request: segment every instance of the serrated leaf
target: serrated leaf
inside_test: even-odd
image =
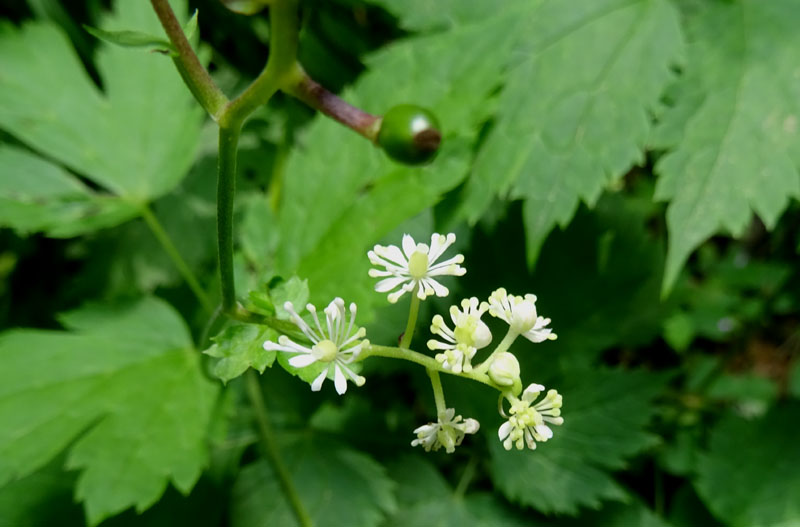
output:
[[[564,426],[554,427],[554,437],[546,443],[540,443],[535,451],[505,451],[496,436],[490,439],[491,473],[493,481],[508,499],[546,513],[576,514],[581,506],[596,508],[605,500],[626,501],[628,495],[606,470],[623,468],[627,458],[654,444],[655,437],[643,430],[655,410],[649,402],[659,394],[665,381],[663,376],[648,373],[607,370],[566,372],[564,385],[556,387],[563,396],[564,404],[562,411]]]
[[[92,525],[131,506],[143,511],[160,498],[169,482],[185,494],[192,488],[206,462],[205,434],[218,388],[203,376],[184,323],[170,305],[152,298],[121,306],[90,306],[61,317],[69,331],[16,330],[0,335],[0,483],[32,473],[70,445],[66,465],[80,471],[75,495],[83,502],[88,519]]]
[[[510,48],[488,59],[504,63],[504,75],[497,78],[503,86],[497,100],[493,124],[480,148],[463,199],[461,214],[473,223],[485,214],[495,196],[525,199],[524,212],[529,263],[534,261],[547,234],[557,224],[565,225],[572,218],[580,201],[593,205],[604,187],[621,176],[633,165],[642,161],[644,146],[650,132],[650,113],[656,109],[659,97],[672,77],[669,67],[681,56],[682,42],[678,14],[667,0],[584,0],[566,3],[556,0],[503,2],[453,2],[437,3],[433,16],[423,2],[414,2],[418,10],[395,0],[380,0],[410,27],[439,31],[463,31],[465,27],[480,29],[482,40],[493,32],[502,32],[512,40]]]
[[[90,189],[62,168],[24,150],[13,146],[0,144],[0,164],[3,168],[3,176],[0,180],[0,226],[10,226],[23,235],[43,231],[54,237],[70,237],[89,231],[123,222],[139,214],[138,208],[133,204],[117,199],[113,196],[96,192]]]
[[[619,179],[632,166],[644,160],[643,149],[650,130],[649,114],[671,77],[669,68],[679,55],[682,43],[678,15],[670,3],[664,0],[585,0],[578,2],[543,2],[540,8],[522,15],[532,21],[520,28],[522,35],[516,51],[525,57],[512,66],[499,99],[496,122],[480,151],[465,195],[464,208],[471,223],[477,221],[498,193],[524,199],[523,213],[529,264],[534,262],[547,235],[557,223],[563,227],[571,220],[581,200],[592,205],[609,182]]]
[[[667,211],[669,246],[663,290],[669,292],[689,255],[698,245],[716,232],[726,231],[738,237],[743,234],[755,211],[770,229],[792,198],[800,196],[798,121],[800,114],[800,81],[795,73],[800,66],[800,35],[796,30],[800,17],[800,5],[792,0],[765,2],[745,0],[734,2],[717,2],[705,4],[702,14],[692,19],[689,33],[692,40],[687,68],[680,92],[689,96],[680,98],[674,108],[664,114],[661,127],[672,132],[663,133],[671,151],[658,162],[655,170],[660,174],[656,198],[671,201]]]
[[[68,40],[55,25],[43,22],[30,22],[18,29],[8,24],[0,25],[0,61],[3,65],[3,73],[0,77],[0,127],[37,152],[90,180],[112,199],[138,205],[168,193],[183,178],[194,157],[202,113],[183,84],[171,61],[161,57],[106,45],[98,49],[97,67],[104,88],[101,93],[84,69]],[[122,26],[161,35],[160,25],[151,7],[143,2],[118,2],[115,13],[104,20],[102,26]],[[86,231],[88,227],[79,224],[60,226],[61,231]],[[127,216],[114,219],[118,223],[125,220]],[[107,226],[109,220],[93,227]],[[14,174],[17,179],[27,176]],[[178,12],[186,11],[176,6]]]
[[[0,524],[5,527],[20,526],[57,525],[67,527],[81,527],[85,525],[81,509],[73,500],[72,493],[76,478],[60,468],[62,460],[55,460],[53,463],[27,476],[0,487]]]
[[[636,500],[629,504],[608,503],[600,511],[588,511],[577,518],[557,522],[551,525],[558,527],[581,527],[585,526],[620,527],[670,527],[670,523],[649,509],[640,502]]]
[[[748,420],[730,415],[717,424],[712,432],[708,452],[701,457],[695,486],[700,496],[714,514],[733,527],[768,527],[798,525],[800,521],[800,475],[797,468],[800,464],[800,444],[797,440],[797,424],[800,419],[800,405],[793,403],[775,408],[760,420]]]
[[[397,484],[398,511],[381,527],[423,526],[450,527],[476,526],[491,527],[497,526],[510,527],[533,527],[538,524],[531,523],[530,519],[516,513],[494,496],[484,493],[476,493],[465,496],[455,496],[451,487],[432,463],[419,455],[407,455],[388,465],[389,474]]]
[[[387,477],[385,469],[370,457],[327,439],[306,434],[302,436],[288,437],[280,446],[281,456],[302,502],[316,527],[367,527],[379,525],[385,513],[395,510],[394,483]],[[234,527],[296,526],[298,522],[284,494],[279,480],[266,459],[243,467],[234,486],[230,523]]]
[[[443,146],[434,162],[428,166],[416,168],[398,165],[355,134],[342,130],[340,125],[320,116],[300,139],[301,146],[288,159],[278,226],[282,237],[277,260],[278,271],[288,275],[295,272],[308,278],[314,302],[327,302],[336,295],[357,303],[362,313],[367,314],[372,304],[381,298],[371,292],[375,282],[367,276],[368,262],[365,254],[380,238],[404,221],[433,205],[466,176],[473,142],[477,139],[478,128],[488,112],[479,106],[494,87],[503,65],[489,59],[508,49],[508,35],[498,28],[489,34],[478,27],[465,27],[450,32],[400,41],[366,58],[370,69],[343,97],[368,111],[381,114],[396,104],[414,103],[433,108],[443,127]],[[505,19],[494,22],[500,27]]]
[[[277,339],[277,332],[267,327],[263,327],[251,324],[237,324],[227,328],[219,335],[213,338],[215,344],[203,352],[212,357],[219,358],[213,369],[213,374],[225,383],[243,374],[248,368],[252,367],[262,373],[275,362],[276,350],[268,351],[263,348],[264,341]]]

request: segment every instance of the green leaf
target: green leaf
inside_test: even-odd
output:
[[[407,455],[395,461],[387,467],[392,478],[397,484],[398,510],[382,527],[396,527],[418,525],[444,527],[480,526],[489,527],[501,525],[505,527],[535,527],[530,519],[514,513],[509,507],[492,495],[485,493],[477,493],[464,496],[455,496],[450,486],[431,462],[418,455]]]
[[[280,446],[280,455],[288,470],[302,502],[317,527],[364,527],[377,526],[387,512],[392,512],[396,506],[393,490],[394,484],[387,476],[384,468],[368,456],[324,438],[305,435],[287,438]],[[267,460],[260,460],[243,468],[233,488],[230,523],[234,527],[284,526],[288,527],[299,525],[282,490],[281,484]]]
[[[681,81],[680,96],[674,108],[663,116],[662,136],[656,145],[670,150],[656,165],[659,176],[656,198],[670,201],[666,216],[670,236],[663,292],[670,290],[689,255],[698,245],[716,232],[726,231],[738,237],[744,234],[754,212],[772,229],[792,197],[800,196],[798,117],[800,113],[800,84],[794,73],[800,66],[800,35],[796,30],[800,17],[800,5],[792,0],[779,0],[767,3],[756,0],[705,3],[703,13],[692,19],[689,31],[691,42],[687,69]]]
[[[166,194],[181,181],[193,160],[198,140],[201,111],[182,82],[171,61],[161,57],[106,45],[99,47],[96,61],[103,88],[101,93],[89,76],[66,38],[55,25],[41,22],[30,22],[18,29],[9,24],[0,24],[0,61],[3,65],[3,73],[0,77],[0,127],[37,152],[97,184],[104,201],[122,201],[116,207],[124,210]],[[160,25],[151,7],[146,2],[118,2],[115,13],[105,18],[101,26],[121,26],[161,34]],[[79,232],[88,230],[78,215],[77,224],[57,227],[64,232]],[[96,222],[95,228],[111,224],[111,213],[105,212],[106,221]],[[115,216],[116,224],[130,217],[129,212]],[[15,179],[21,179],[28,174],[5,172]],[[57,204],[64,199],[57,195],[53,199]],[[45,216],[53,205],[45,204]],[[43,228],[54,230],[45,222]],[[179,5],[177,12],[186,12]]]
[[[611,503],[604,505],[600,511],[589,511],[576,518],[558,522],[552,525],[559,527],[582,527],[586,526],[619,527],[670,527],[669,523],[649,509],[638,500],[630,504]]]
[[[107,226],[118,224],[138,215],[138,209],[135,205],[92,190],[62,168],[24,150],[13,146],[0,144],[0,163],[4,175],[0,180],[0,226],[10,226],[23,235],[43,231],[54,237],[69,237]]]
[[[545,237],[556,224],[567,225],[581,200],[592,206],[604,188],[644,159],[643,150],[651,128],[650,116],[671,77],[670,67],[682,53],[682,42],[678,14],[667,0],[584,0],[566,3],[557,0],[496,2],[489,1],[437,3],[434,9],[424,1],[406,2],[383,0],[379,1],[401,18],[404,27],[450,33],[477,30],[485,41],[501,33],[511,40],[508,48],[495,50],[481,60],[502,63],[504,75],[496,80],[502,85],[491,127],[476,156],[471,176],[463,196],[461,214],[473,224],[486,213],[496,196],[525,199],[523,206],[529,264],[535,261]],[[461,53],[461,49],[450,49],[451,54]]]
[[[540,8],[524,15],[530,21],[519,28],[522,34],[516,51],[525,57],[511,69],[499,99],[497,121],[477,156],[472,178],[465,194],[464,208],[471,223],[477,221],[497,194],[524,199],[523,211],[529,264],[534,262],[547,235],[557,223],[563,227],[571,220],[581,199],[592,206],[609,182],[618,180],[634,165],[644,161],[643,149],[651,127],[649,115],[671,77],[669,67],[680,54],[682,43],[677,12],[666,0],[621,1],[617,0],[585,0],[578,2],[543,2]]]
[[[83,25],[84,29],[92,35],[101,40],[108,43],[124,47],[145,47],[157,51],[167,53],[171,52],[176,53],[175,49],[169,41],[163,38],[141,32],[128,30],[114,31],[107,31],[89,26]]]
[[[625,467],[625,460],[655,443],[656,437],[643,430],[655,410],[649,402],[659,394],[666,379],[662,376],[644,372],[605,370],[587,370],[564,373],[564,384],[556,387],[563,396],[564,404],[562,412],[565,421],[562,427],[554,427],[554,437],[546,443],[540,443],[535,451],[505,451],[496,436],[490,439],[491,475],[496,485],[509,500],[548,513],[577,514],[579,507],[597,508],[603,500],[627,501],[627,492],[608,474],[607,469],[617,470]]]
[[[797,440],[797,424],[800,420],[800,405],[793,403],[775,408],[761,419],[749,421],[739,417],[729,415],[716,425],[712,433],[708,452],[701,457],[695,486],[700,496],[715,516],[733,527],[767,527],[796,525],[800,523],[800,472],[796,469],[800,462],[800,444]]]
[[[414,168],[395,164],[382,152],[326,117],[318,117],[299,140],[308,148],[295,149],[288,159],[277,228],[282,235],[277,260],[278,272],[285,275],[295,273],[309,280],[313,302],[327,302],[336,296],[358,303],[361,320],[367,321],[371,305],[382,298],[373,292],[374,280],[367,276],[369,263],[365,253],[379,240],[398,225],[439,201],[444,194],[462,181],[468,170],[472,144],[477,140],[479,126],[489,111],[480,106],[494,87],[503,65],[490,59],[508,48],[508,35],[499,28],[505,20],[499,20],[491,33],[480,27],[465,27],[450,32],[400,41],[368,57],[369,70],[343,97],[368,111],[379,113],[398,104],[415,103],[431,108],[442,122],[443,142],[436,161],[424,167]]]
[[[227,328],[219,335],[213,338],[215,344],[203,352],[212,357],[219,358],[213,369],[213,373],[225,383],[240,376],[250,367],[254,368],[262,374],[267,367],[272,365],[276,357],[276,350],[268,351],[263,348],[264,342],[268,340],[277,341],[277,333],[270,328],[249,324],[237,324]]]
[[[68,447],[67,468],[80,470],[75,497],[84,502],[89,523],[94,524],[131,506],[143,511],[158,500],[169,482],[186,494],[197,480],[207,458],[205,434],[218,388],[203,376],[186,327],[176,312],[162,301],[150,298],[122,306],[90,306],[60,317],[69,331],[16,330],[0,335],[0,484],[32,473]]]
[[[38,471],[0,487],[0,511],[2,515],[0,526],[32,526],[57,525],[67,527],[81,527],[85,525],[81,509],[73,502],[72,493],[76,478],[61,469],[59,465],[64,460],[57,460]]]

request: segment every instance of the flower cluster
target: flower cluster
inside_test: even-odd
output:
[[[535,303],[537,299],[535,295],[527,294],[523,297],[507,294],[506,288],[499,288],[490,295],[488,305],[489,312],[492,316],[497,317],[508,323],[513,330],[532,342],[539,343],[548,340],[555,340],[557,336],[551,329],[546,327],[552,321],[548,318],[538,316]]]
[[[443,449],[451,454],[467,434],[475,434],[480,426],[477,420],[455,415],[455,409],[446,407],[439,372],[455,374],[493,386],[501,392],[501,401],[508,401],[510,407],[507,414],[501,405],[500,412],[505,421],[498,430],[498,436],[505,449],[536,449],[536,443],[549,440],[553,435],[550,425],[561,425],[562,396],[555,390],[550,390],[537,402],[545,387],[535,383],[522,390],[519,361],[509,349],[520,335],[534,344],[558,338],[549,326],[550,319],[538,315],[535,295],[514,296],[502,288],[496,290],[483,302],[472,296],[449,308],[450,322],[440,315],[433,316],[429,331],[436,337],[427,341],[427,347],[435,353],[434,362],[406,348],[411,343],[420,300],[433,295],[445,298],[450,291],[438,281],[443,276],[462,276],[467,272],[461,265],[465,258],[459,254],[439,262],[444,253],[455,241],[455,235],[433,233],[429,244],[418,243],[408,234],[403,236],[401,247],[376,245],[367,255],[374,268],[369,269],[369,276],[380,279],[374,287],[378,293],[388,293],[389,302],[394,303],[408,292],[412,297],[408,328],[401,348],[374,347],[365,339],[366,329],[355,327],[356,305],[350,303],[348,319],[344,301],[337,297],[324,309],[325,323],[321,323],[314,305],[306,305],[313,321],[313,328],[298,314],[290,301],[284,305],[292,321],[309,341],[308,345],[295,341],[284,335],[276,342],[268,341],[263,344],[265,349],[292,354],[288,361],[294,368],[323,367],[304,378],[312,379],[311,389],[318,392],[326,378],[332,378],[338,394],[346,393],[348,380],[361,387],[366,380],[354,370],[355,363],[370,355],[398,356],[426,364],[433,388],[437,409],[437,421],[415,428],[412,446],[421,446],[426,451]],[[509,324],[506,336],[480,364],[473,364],[477,353],[492,343],[492,333],[482,318],[486,313]]]
[[[411,443],[412,447],[421,445],[425,451],[437,450],[443,446],[447,453],[453,453],[456,446],[460,445],[466,434],[473,434],[477,432],[480,426],[477,420],[470,418],[462,421],[462,416],[455,416],[454,408],[449,408],[439,413],[437,422],[424,425],[413,430],[417,437]]]
[[[415,293],[421,301],[430,296],[446,297],[450,291],[433,277],[448,275],[463,276],[467,271],[459,265],[465,260],[461,253],[438,264],[434,263],[440,258],[447,248],[455,242],[455,234],[451,233],[446,236],[434,232],[429,245],[415,242],[409,234],[403,235],[402,250],[395,245],[386,246],[376,245],[373,250],[368,252],[368,258],[373,265],[383,267],[383,269],[369,269],[369,276],[384,278],[376,284],[375,290],[380,293],[393,291],[388,296],[389,302],[394,303],[407,292]]]
[[[536,441],[545,442],[553,436],[553,431],[546,423],[557,425],[563,424],[563,418],[559,416],[562,403],[562,396],[555,390],[549,390],[543,400],[536,404],[531,406],[545,387],[538,384],[531,384],[524,391],[520,399],[512,395],[506,397],[511,404],[509,412],[510,415],[503,414],[508,420],[499,428],[498,435],[505,449],[509,450],[514,446],[520,451],[526,446],[532,450],[536,449]]]
[[[284,307],[290,314],[293,322],[312,343],[311,348],[294,342],[285,335],[279,337],[278,342],[266,341],[263,345],[265,350],[277,350],[295,354],[288,362],[294,368],[302,368],[318,362],[327,365],[312,382],[311,387],[313,391],[319,391],[326,378],[333,377],[336,390],[340,395],[346,393],[348,379],[358,386],[365,384],[365,378],[357,374],[348,366],[356,359],[363,348],[369,345],[368,340],[362,340],[366,333],[365,328],[359,328],[354,332],[354,322],[357,309],[354,303],[350,303],[350,320],[345,330],[346,317],[344,300],[336,298],[325,308],[326,326],[321,325],[314,305],[308,303],[307,310],[312,314],[316,327],[316,331],[312,328],[299,316],[291,302],[286,302]]]
[[[477,351],[489,345],[492,339],[491,332],[481,318],[488,308],[488,304],[479,302],[476,297],[462,300],[460,309],[456,306],[450,306],[450,316],[455,329],[449,329],[441,315],[434,315],[430,329],[431,333],[441,337],[445,342],[433,339],[429,340],[427,345],[430,350],[439,350],[444,351],[435,356],[436,360],[442,364],[445,369],[454,373],[468,372],[472,370],[471,360],[475,355]]]

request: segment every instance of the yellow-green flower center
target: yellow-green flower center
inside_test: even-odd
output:
[[[409,259],[409,273],[413,279],[421,279],[427,274],[428,268],[428,254],[416,250]]]
[[[326,362],[330,362],[334,360],[339,352],[338,348],[334,342],[328,339],[319,342],[312,347],[312,353],[319,361]]]

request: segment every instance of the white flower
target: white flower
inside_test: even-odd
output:
[[[462,276],[467,271],[459,265],[465,258],[460,254],[437,264],[435,262],[456,239],[455,234],[451,233],[446,236],[434,232],[429,246],[422,243],[417,244],[410,235],[404,234],[402,242],[402,249],[393,245],[387,246],[375,245],[374,249],[368,252],[369,261],[374,265],[384,267],[384,269],[369,269],[369,276],[384,278],[375,285],[375,290],[380,293],[394,291],[387,296],[390,302],[395,303],[402,295],[415,289],[419,299],[423,300],[428,296],[435,294],[440,297],[449,295],[449,290],[432,277],[445,275]]]
[[[410,442],[412,446],[421,445],[426,452],[431,450],[435,451],[444,446],[447,453],[453,453],[456,446],[460,445],[466,434],[473,434],[477,432],[480,426],[478,421],[472,418],[468,418],[462,422],[462,416],[453,417],[455,412],[453,408],[448,408],[444,412],[440,412],[436,423],[429,423],[414,430],[418,438]]]
[[[505,449],[509,450],[514,446],[520,451],[526,446],[533,451],[536,447],[536,441],[545,442],[553,436],[552,429],[544,423],[555,425],[561,425],[565,421],[560,417],[562,402],[562,397],[556,390],[550,389],[544,398],[538,404],[530,406],[545,388],[538,384],[531,384],[524,391],[521,399],[510,397],[511,406],[508,417],[501,409],[501,414],[509,419],[499,428],[498,435]]]
[[[535,295],[527,294],[523,297],[514,295],[508,295],[504,288],[499,288],[490,295],[489,302],[489,312],[492,316],[500,318],[510,325],[517,332],[532,342],[539,343],[545,340],[554,340],[558,337],[551,329],[546,327],[552,321],[548,318],[538,316],[535,304],[537,299]]]
[[[455,373],[468,372],[472,370],[471,360],[478,350],[488,346],[492,339],[491,331],[480,319],[488,308],[488,304],[479,302],[477,298],[473,297],[461,301],[461,310],[456,306],[451,306],[450,315],[455,329],[451,330],[440,315],[434,316],[430,329],[432,333],[443,338],[446,342],[430,339],[427,344],[429,349],[445,351],[434,356],[442,364],[444,368]]]
[[[350,303],[350,319],[346,329],[346,315],[344,301],[337,297],[325,308],[326,326],[321,325],[314,305],[308,303],[307,308],[312,315],[316,324],[316,331],[312,328],[297,314],[292,303],[287,301],[284,305],[285,310],[290,313],[292,320],[313,344],[310,348],[296,343],[284,335],[279,337],[278,342],[266,341],[263,346],[265,350],[276,350],[296,354],[288,362],[293,367],[302,368],[317,362],[329,363],[327,367],[314,380],[311,385],[312,391],[319,391],[326,377],[333,377],[336,390],[340,395],[346,392],[348,379],[361,387],[365,382],[364,377],[356,374],[348,365],[353,362],[364,347],[369,345],[368,340],[362,340],[366,333],[365,328],[359,328],[353,333],[354,322],[357,309],[354,303]]]

